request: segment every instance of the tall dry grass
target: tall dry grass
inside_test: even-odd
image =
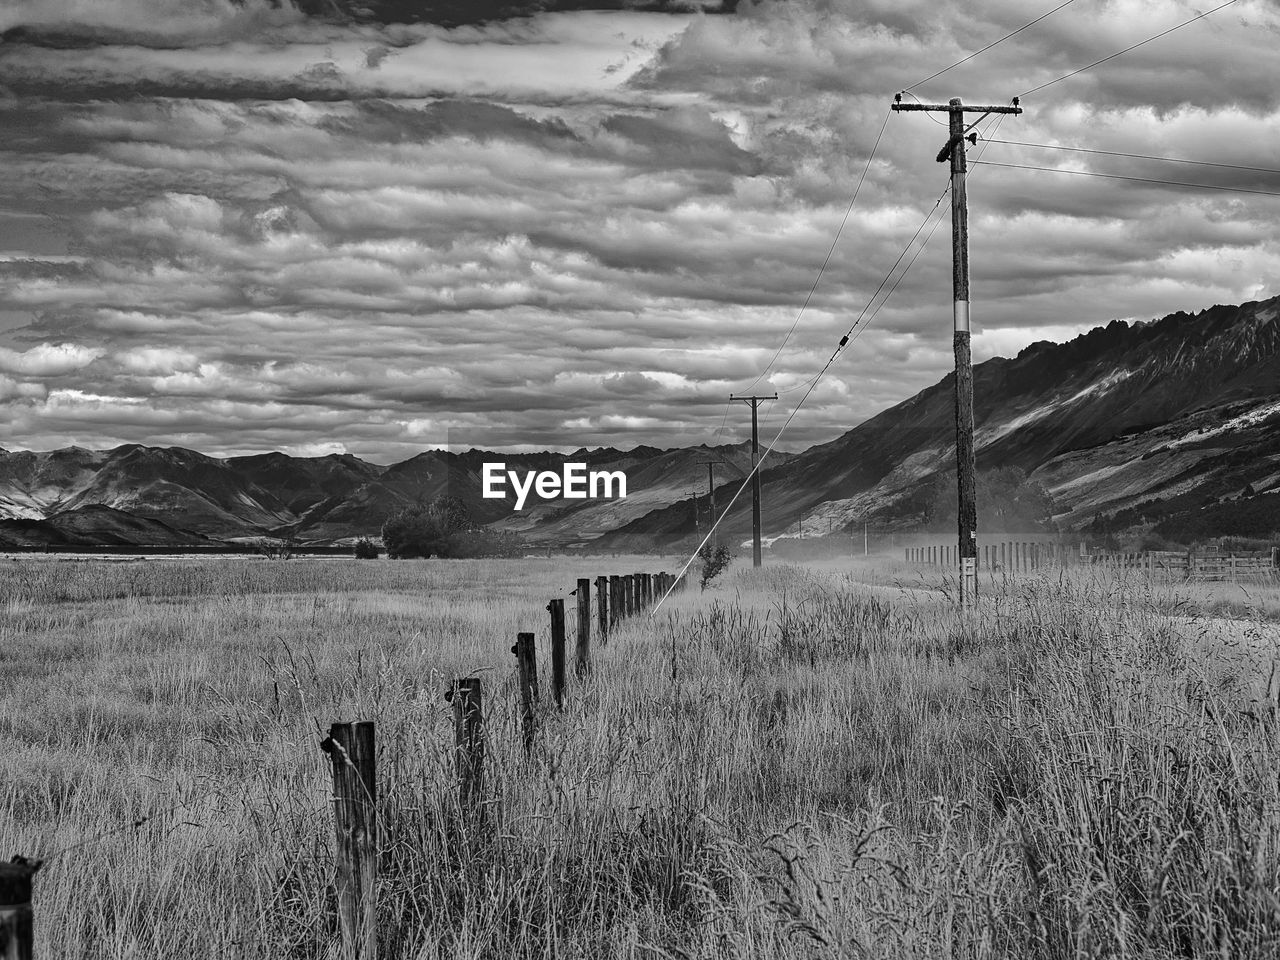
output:
[[[0,851],[54,856],[36,880],[41,957],[337,957],[328,761],[317,743],[333,719],[376,719],[379,739],[380,941],[388,957],[1261,957],[1279,954],[1275,627],[1264,615],[1217,620],[1204,602],[1140,580],[1058,575],[987,582],[979,609],[960,617],[940,582],[905,582],[898,566],[771,567],[732,574],[721,589],[682,595],[655,617],[630,620],[597,655],[593,679],[573,685],[563,714],[545,708],[535,757],[525,758],[516,732],[513,633],[536,629],[545,669],[545,604],[581,576],[653,568],[652,561],[390,562],[225,560],[14,564],[0,590],[5,612],[0,632]],[[483,829],[456,808],[452,778],[452,716],[441,695],[452,675],[484,676],[489,740]]]

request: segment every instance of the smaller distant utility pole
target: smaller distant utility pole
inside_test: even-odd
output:
[[[776,393],[771,396],[750,396],[738,397],[731,394],[730,400],[746,402],[751,405],[752,417],[752,482],[753,504],[753,568],[762,567],[761,535],[761,506],[760,483],[758,445],[758,404],[763,401],[779,399]]]
[[[714,532],[716,520],[714,473],[714,464],[727,462],[721,459],[711,459],[698,462],[705,464],[708,468],[709,526],[712,531],[710,545],[714,549]]]
[[[864,557],[870,556],[869,555],[868,523],[864,520]]]
[[[891,107],[893,111],[947,112],[949,116],[949,140],[936,157],[938,162],[950,162],[953,247],[953,347],[956,370],[956,391],[955,402],[958,503],[958,556],[960,569],[960,605],[967,606],[977,596],[977,518],[974,438],[973,383],[971,353],[968,231],[966,139],[976,143],[976,135],[969,130],[989,114],[1018,114],[1022,112],[1015,97],[1012,105],[965,106],[960,98],[953,98],[946,104],[903,103],[899,93]],[[981,114],[973,124],[965,126],[965,113]]]

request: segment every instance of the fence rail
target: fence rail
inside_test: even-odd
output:
[[[1043,569],[1076,566],[1144,572],[1153,579],[1176,581],[1274,582],[1280,579],[1280,546],[1260,552],[1141,551],[1135,552],[1091,551],[1084,544],[1074,545],[1050,541],[1008,541],[980,545],[977,568],[993,572],[1022,573]],[[909,564],[950,569],[959,567],[956,545],[935,544],[905,548],[904,559]]]

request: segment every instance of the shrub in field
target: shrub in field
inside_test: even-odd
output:
[[[292,557],[298,539],[290,534],[280,538],[260,538],[255,545],[259,553],[271,559],[282,559],[286,560]]]
[[[414,505],[390,517],[383,525],[382,538],[390,558],[397,559],[442,556],[447,555],[448,543],[447,534],[425,506]]]
[[[476,525],[463,503],[456,497],[438,497],[426,505],[415,504],[390,517],[383,525],[382,538],[391,559],[422,557],[448,557],[457,555],[454,542],[457,534],[474,529]]]
[[[354,544],[354,555],[356,559],[377,559],[380,555],[380,550],[377,544],[369,538],[361,538]]]
[[[709,542],[699,550],[698,554],[701,565],[700,586],[703,590],[728,567],[732,559],[730,551],[722,545],[713,545]]]
[[[523,550],[523,545],[515,535],[489,529],[474,521],[466,507],[457,497],[440,497],[425,506],[414,505],[389,518],[383,526],[382,535],[389,556],[393,559],[421,557],[466,558],[518,556]]]

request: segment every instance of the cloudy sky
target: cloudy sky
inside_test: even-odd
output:
[[[730,391],[783,392],[765,422],[770,436],[873,294],[946,185],[942,128],[923,113],[888,114],[893,94],[1052,8],[1057,0],[765,0],[722,11],[715,0],[656,9],[548,10],[477,24],[456,22],[468,4],[316,0],[303,9],[247,0],[9,0],[0,11],[0,446],[33,449],[128,442],[189,446],[212,454],[345,452],[388,463],[439,445],[533,448],[736,441],[746,435],[746,407],[725,408]],[[1112,318],[1142,319],[1275,295],[1280,269],[1280,198],[978,165],[970,180],[975,356],[1011,355],[1037,339],[1064,339]],[[1280,164],[1280,10],[1273,0],[1239,0],[1209,17],[1103,65],[1023,97],[1024,116],[984,121],[971,158],[1280,192],[1280,174],[1010,146],[1006,139],[1269,168]],[[791,449],[830,438],[939,379],[950,366],[949,221],[944,221],[899,287],[816,389],[786,436]],[[1074,0],[1059,12],[911,93],[925,99],[1000,103],[1217,5],[1186,0]],[[807,309],[799,315],[865,168],[866,180]]]

